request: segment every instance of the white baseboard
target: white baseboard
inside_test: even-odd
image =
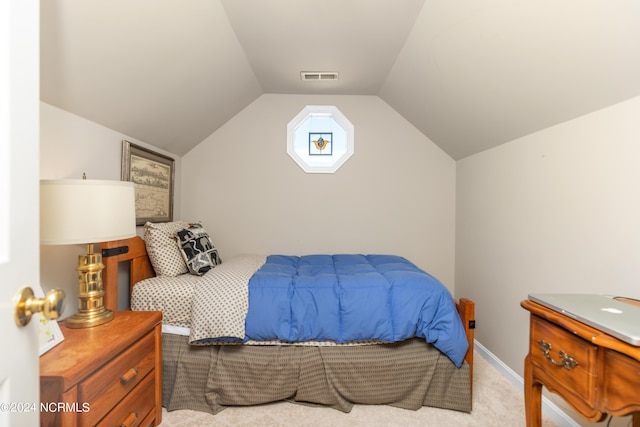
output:
[[[476,340],[474,340],[474,351],[478,353],[492,366],[519,390],[524,390],[524,379],[520,376],[485,347]],[[580,425],[549,399],[543,395],[542,400],[542,410],[544,414],[555,422],[560,427],[580,427]]]

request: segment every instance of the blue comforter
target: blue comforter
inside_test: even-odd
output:
[[[468,346],[464,329],[451,295],[442,283],[404,258],[387,255],[327,255],[293,256],[271,255],[249,281],[249,308],[245,324],[246,339],[261,340],[279,339],[288,342],[323,341],[347,342],[377,340],[385,342],[401,341],[413,337],[421,337],[447,355],[460,368]]]

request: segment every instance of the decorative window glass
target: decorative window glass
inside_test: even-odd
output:
[[[287,152],[306,173],[334,173],[351,157],[354,151],[354,125],[334,106],[306,106],[294,119],[289,122],[287,129]]]

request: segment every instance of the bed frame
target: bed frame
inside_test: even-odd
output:
[[[102,276],[105,293],[104,302],[106,308],[114,311],[118,309],[118,269],[120,262],[129,262],[129,299],[135,284],[142,280],[156,276],[147,254],[144,241],[138,236],[129,239],[100,243],[99,247],[102,253],[102,261],[105,267]],[[473,370],[475,315],[475,304],[471,299],[461,298],[455,302],[464,327],[469,347],[465,359],[470,368],[470,389],[473,390]]]

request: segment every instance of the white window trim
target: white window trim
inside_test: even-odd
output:
[[[287,152],[292,159],[307,173],[335,173],[354,153],[354,126],[340,111],[337,107],[328,105],[308,105],[288,123],[287,130]],[[296,130],[314,115],[318,115],[329,116],[344,130],[346,139],[346,147],[344,147],[344,152],[332,158],[330,163],[323,165],[314,164],[310,157],[300,155],[301,147],[307,147],[308,141],[296,141]]]

